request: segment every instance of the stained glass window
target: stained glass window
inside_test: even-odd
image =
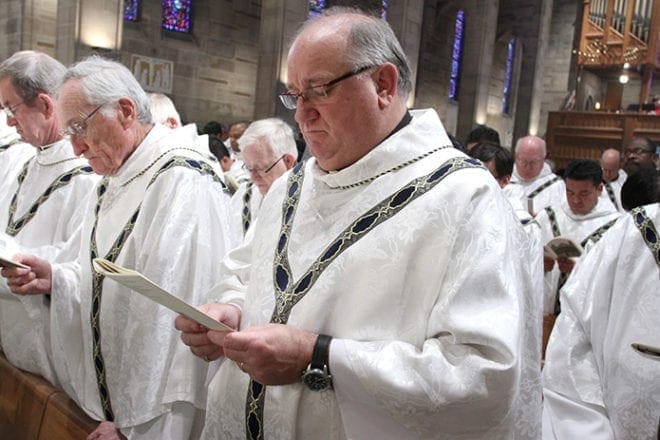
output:
[[[453,100],[457,100],[458,96],[462,61],[464,35],[465,29],[465,18],[463,10],[459,10],[456,17],[454,38],[451,59],[451,66],[449,90],[449,99]]]
[[[505,77],[504,80],[502,113],[509,114],[511,109],[510,106],[511,91],[514,65],[515,51],[515,38],[510,40],[507,46],[506,65]]]
[[[139,5],[139,0],[124,0],[124,19],[128,21],[138,21]]]
[[[310,18],[317,16],[325,10],[327,6],[325,0],[308,0],[309,7],[309,11],[308,16]],[[387,18],[388,0],[382,0],[381,15],[382,20],[386,20]]]
[[[176,32],[189,33],[191,30],[191,0],[161,0],[162,10],[162,27],[167,30]]]
[[[308,16],[311,18],[317,16],[323,12],[323,11],[326,7],[326,1],[324,0],[308,0],[309,6],[309,12]]]

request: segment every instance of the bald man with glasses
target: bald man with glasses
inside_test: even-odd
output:
[[[330,9],[300,29],[287,56],[288,91],[281,96],[283,105],[295,109],[295,118],[313,157],[273,183],[264,198],[258,218],[244,242],[221,265],[222,281],[209,294],[210,303],[200,308],[239,331],[228,333],[208,331],[180,315],[175,323],[196,356],[223,360],[210,383],[203,438],[283,439],[538,438],[540,425],[540,306],[529,292],[541,288],[542,279],[521,262],[532,258],[527,237],[486,167],[455,149],[434,110],[407,111],[406,101],[412,89],[412,73],[399,43],[386,21],[349,9]],[[278,159],[258,165],[264,170]]]

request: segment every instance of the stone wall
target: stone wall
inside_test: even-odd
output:
[[[0,17],[0,56],[0,60],[4,60],[15,52],[21,50],[38,50],[55,57],[55,31],[57,0],[3,0],[2,5],[2,13]]]
[[[129,66],[133,54],[171,61],[174,62],[172,98],[184,121],[202,124],[212,120],[228,123],[241,120],[251,120],[255,112],[255,94],[258,59],[261,0],[198,0],[193,3],[193,29],[191,35],[179,35],[161,30],[161,2],[156,0],[143,1],[141,20],[137,23],[125,23],[120,60]]]

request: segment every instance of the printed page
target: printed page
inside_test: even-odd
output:
[[[164,306],[173,311],[185,316],[210,329],[221,331],[232,331],[235,330],[222,323],[215,320],[179,298],[169,293],[138,272],[133,270],[124,268],[101,258],[95,258],[93,262],[94,269],[101,274]]]

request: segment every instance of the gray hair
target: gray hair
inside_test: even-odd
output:
[[[152,118],[149,100],[146,93],[130,71],[123,64],[97,56],[91,56],[71,66],[66,72],[62,82],[74,79],[79,81],[84,94],[90,104],[97,105],[114,103],[123,97],[128,97],[136,104],[137,118],[143,124],[152,124]]]
[[[387,21],[365,13],[359,9],[347,7],[331,7],[318,16],[309,20],[301,27],[296,36],[308,28],[328,20],[334,20],[338,17],[343,17],[347,19],[356,18],[352,20],[348,41],[349,51],[344,55],[346,60],[356,68],[381,65],[387,62],[392,63],[397,69],[399,75],[398,84],[399,94],[405,98],[412,91],[412,76],[411,69],[406,56],[396,36]]]
[[[31,103],[39,93],[44,93],[50,96],[55,96],[59,85],[64,75],[66,70],[65,66],[58,61],[46,54],[39,52],[29,50],[17,52],[0,64],[0,78],[10,77],[12,85],[17,93],[25,103]]]
[[[148,93],[148,97],[150,102],[150,108],[152,116],[154,122],[160,124],[166,124],[168,119],[173,118],[180,127],[182,125],[180,116],[172,100],[166,95],[159,93]]]
[[[268,118],[252,122],[238,141],[241,152],[245,148],[253,145],[260,141],[264,141],[270,148],[275,156],[279,157],[286,154],[291,154],[296,158],[298,154],[293,132],[290,126],[285,122],[278,118]]]

